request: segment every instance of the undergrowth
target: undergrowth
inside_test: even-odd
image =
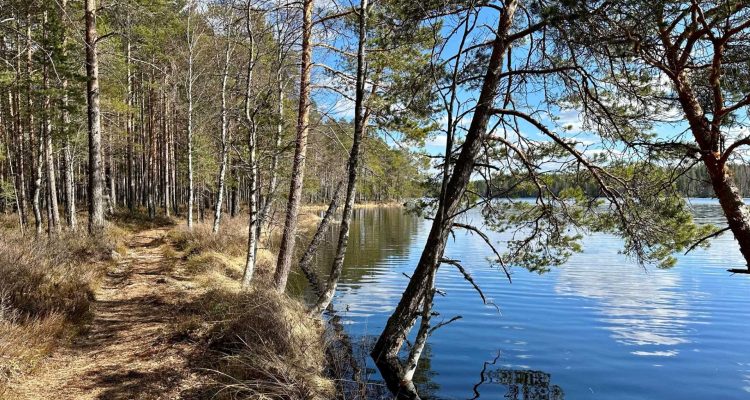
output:
[[[102,237],[90,237],[84,233],[68,232],[51,237],[28,234],[23,236],[16,230],[8,229],[4,223],[0,229],[0,309],[0,396],[6,385],[14,376],[32,369],[38,361],[51,352],[62,339],[72,337],[89,319],[94,290],[106,265],[116,254],[119,241],[124,234],[120,230],[112,228]]]
[[[253,286],[247,290],[240,287],[247,245],[247,228],[245,218],[225,220],[218,235],[212,234],[210,224],[196,224],[191,232],[184,228],[173,229],[168,236],[182,256],[184,269],[202,289],[200,296],[184,301],[179,312],[180,318],[174,327],[174,337],[179,340],[188,340],[196,342],[195,367],[209,372],[214,382],[206,388],[205,397],[219,399],[300,399],[328,399],[336,397],[333,382],[325,377],[326,349],[323,321],[308,316],[302,303],[272,289],[271,279],[275,256],[265,245],[260,246]]]
[[[169,231],[168,238],[180,253],[187,272],[192,275],[205,287],[218,287],[239,288],[239,283],[243,275],[247,252],[247,221],[243,218],[224,219],[219,233],[213,234],[211,224],[196,224],[191,231],[183,226]],[[269,279],[275,259],[273,252],[265,244],[270,240],[266,240],[257,248],[255,277],[260,280]]]
[[[201,344],[196,367],[211,371],[214,382],[208,389],[211,398],[222,399],[333,399],[334,388],[332,382],[324,377],[325,349],[323,326],[320,320],[308,317],[300,303],[271,289],[262,288],[257,285],[249,290],[232,291],[225,289],[211,289],[184,306],[183,312],[193,317],[184,320],[177,330],[178,334],[185,335]]]

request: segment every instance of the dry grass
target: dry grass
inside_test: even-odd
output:
[[[222,224],[218,234],[212,234],[212,225],[208,223],[196,223],[191,232],[184,226],[172,230],[168,235],[178,250],[191,254],[198,254],[212,251],[233,256],[242,256],[246,250],[247,242],[247,222],[239,218],[225,219]]]
[[[24,237],[16,230],[1,229],[0,234],[0,332],[0,394],[7,381],[16,374],[29,370],[42,358],[54,349],[59,340],[75,332],[88,318],[94,290],[108,260],[115,256],[116,242],[121,233],[115,229],[100,238],[92,238],[80,233],[66,233],[51,238],[28,235]]]
[[[215,379],[211,395],[218,399],[327,399],[333,396],[333,383],[324,377],[325,355],[323,339],[323,326],[320,320],[308,317],[300,303],[276,292],[256,287],[250,290],[212,289],[184,306],[183,312],[193,316],[187,319],[178,327],[180,335],[190,337],[202,344],[202,353],[195,358],[201,361],[198,366],[212,371]]]
[[[403,208],[405,202],[393,201],[387,202],[361,202],[355,203],[354,207],[355,209],[390,208]],[[329,205],[327,204],[308,204],[301,207],[303,213],[307,213],[316,214],[326,211]],[[341,207],[340,205],[339,211],[341,211]]]
[[[192,232],[176,226],[162,239],[175,246],[162,246],[157,252],[191,282],[190,295],[183,298],[174,314],[179,316],[171,329],[174,340],[187,339],[194,350],[193,366],[210,373],[215,382],[206,390],[207,398],[230,399],[328,399],[335,396],[332,380],[325,378],[326,347],[323,323],[320,319],[308,317],[301,302],[269,290],[275,257],[272,243],[278,240],[279,232],[264,235],[264,245],[259,248],[254,287],[243,291],[240,285],[246,253],[247,227],[245,218],[227,219],[218,235],[212,235],[210,224],[197,224]],[[0,398],[6,381],[31,369],[63,341],[73,336],[84,322],[89,321],[92,296],[103,268],[93,265],[103,265],[120,250],[124,254],[126,247],[119,243],[132,232],[154,226],[173,225],[173,221],[165,219],[154,222],[140,215],[118,214],[104,238],[90,239],[84,235],[66,234],[54,239],[23,237],[1,226],[13,227],[13,222],[0,219],[0,303]],[[301,215],[302,232],[312,231],[319,220],[314,212]]]
[[[24,323],[6,315],[0,318],[0,398],[5,390],[5,385],[9,379],[26,371],[54,349],[58,340],[66,333],[66,324],[64,318],[58,314],[52,314],[44,318],[26,320]]]
[[[391,201],[387,202],[367,202],[359,203],[355,204],[355,208],[373,209],[374,208],[403,208],[405,202],[401,201],[402,202],[396,201]]]
[[[197,343],[197,367],[211,371],[215,381],[207,397],[221,399],[328,399],[334,397],[334,384],[324,376],[326,361],[323,324],[320,319],[310,318],[300,302],[270,289],[275,254],[265,246],[259,248],[253,288],[243,291],[240,285],[246,254],[247,229],[244,217],[223,222],[219,235],[213,235],[209,224],[197,224],[191,232],[183,227],[174,229],[168,236],[183,256],[185,269],[204,290],[201,296],[185,302],[180,311],[182,318],[174,327],[175,337],[188,338]],[[300,222],[301,227],[314,227],[317,221],[315,214],[305,214]],[[277,237],[274,233],[264,238],[266,243]]]
[[[175,219],[159,214],[154,216],[154,218],[150,218],[146,210],[142,209],[138,209],[131,213],[127,210],[120,210],[109,216],[108,219],[116,225],[129,231],[134,232],[162,227],[175,225]]]
[[[212,225],[204,223],[195,225],[191,232],[184,226],[169,231],[168,238],[182,255],[182,260],[185,261],[186,271],[197,279],[201,285],[208,288],[213,287],[224,287],[237,290],[244,271],[247,247],[247,221],[243,218],[225,219],[218,234],[212,234]],[[256,269],[255,273],[258,280],[264,281],[270,279],[275,259],[274,253],[266,245],[261,245],[257,252]],[[265,243],[271,240],[266,237]],[[271,238],[276,237],[272,233]]]

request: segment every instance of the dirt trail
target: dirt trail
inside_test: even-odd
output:
[[[174,319],[174,304],[189,292],[189,285],[172,272],[170,262],[163,254],[165,227],[136,233],[129,239],[128,252],[106,276],[97,293],[93,308],[93,318],[86,332],[74,340],[70,346],[60,350],[43,364],[36,373],[12,389],[14,399],[171,399],[192,398],[189,394],[200,379],[187,365],[189,346],[185,343],[171,343],[167,338],[168,327]]]

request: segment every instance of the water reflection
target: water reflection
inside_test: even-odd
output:
[[[398,301],[401,293],[389,284],[383,284],[385,275],[391,272],[394,266],[407,264],[421,221],[413,216],[405,216],[402,208],[355,209],[343,270],[335,301],[338,309],[347,312],[347,319],[344,323],[355,323],[360,318],[391,311],[393,303]],[[338,233],[338,225],[332,225],[326,238],[327,245],[323,245],[319,250],[314,263],[316,270],[321,277],[327,277],[331,263],[335,255],[335,245]],[[294,292],[301,293],[306,290],[307,283],[303,275],[297,271],[290,279]]]
[[[485,384],[497,384],[505,386],[507,389],[503,397],[504,399],[515,400],[564,400],[564,393],[561,387],[551,383],[551,375],[542,371],[510,369],[497,369],[489,371],[482,371],[482,381],[474,387],[475,397],[471,400],[480,398],[479,386]]]
[[[735,334],[750,329],[750,305],[746,302],[750,281],[726,274],[726,269],[742,260],[731,234],[716,239],[710,249],[697,249],[686,256],[681,256],[674,270],[644,269],[617,252],[623,247],[620,237],[593,234],[584,239],[585,252],[574,256],[569,263],[541,276],[516,269],[512,285],[486,262],[489,251],[481,239],[459,232],[449,241],[448,256],[462,261],[488,296],[501,307],[502,313],[483,305],[471,287],[451,268],[440,270],[437,286],[448,295],[437,300],[436,308],[446,319],[459,314],[464,318],[454,326],[437,331],[430,341],[415,381],[426,399],[462,399],[480,395],[486,399],[547,399],[556,394],[555,384],[563,387],[568,398],[628,400],[658,398],[702,399],[709,398],[744,399],[750,391],[750,349]],[[395,306],[419,257],[430,223],[394,210],[367,209],[358,211],[343,276],[335,301],[342,329],[349,334],[363,368],[359,370],[371,394],[381,391],[383,398],[389,399],[368,354],[369,347]],[[719,206],[697,200],[692,206],[700,223],[723,224]],[[318,266],[321,271],[328,270],[335,240],[335,227],[328,248],[321,248]],[[481,361],[501,350],[503,362],[482,367]],[[494,243],[506,240],[503,234],[489,233]],[[473,391],[478,375],[485,379]]]
[[[595,300],[594,306],[602,318],[602,328],[611,332],[611,337],[617,341],[627,345],[660,347],[635,350],[630,353],[637,355],[660,356],[668,357],[677,355],[680,350],[663,348],[690,342],[687,327],[688,323],[695,323],[696,315],[691,315],[690,300],[701,294],[683,291],[681,276],[671,271],[656,271],[649,273],[633,263],[623,263],[622,256],[618,256],[616,249],[599,249],[598,253],[602,256],[594,260],[585,255],[572,259],[569,265],[560,268],[555,290],[558,294],[577,296]]]

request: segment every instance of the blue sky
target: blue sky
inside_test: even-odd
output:
[[[571,108],[561,109],[547,103],[539,87],[529,86],[530,92],[521,96],[515,92],[514,99],[516,108],[522,111],[546,111],[537,115],[541,122],[564,138],[578,142],[578,149],[591,154],[601,151],[603,146],[601,140],[595,133],[586,131],[583,126],[583,119],[579,111]],[[354,105],[351,100],[328,90],[319,89],[314,91],[314,98],[317,104],[332,117],[352,120],[354,113]],[[498,11],[490,8],[483,8],[476,18],[475,27],[468,39],[467,45],[484,42],[491,39],[494,35],[493,31],[497,25]],[[687,125],[682,119],[682,114],[677,110],[663,110],[668,122],[654,126],[653,131],[662,139],[673,139],[687,130]],[[423,148],[414,148],[414,150],[423,150],[432,155],[442,154],[445,149],[445,132],[437,131],[427,139]],[[354,52],[355,37],[350,31],[349,35],[338,33],[324,38],[319,36],[317,40],[325,40],[328,44]],[[465,105],[456,114],[475,104],[475,96],[479,89],[463,87],[458,91],[457,102]],[[551,140],[530,125],[522,122],[518,124],[520,133],[524,137],[533,141],[543,142]],[[315,62],[327,64],[333,66],[339,65],[341,59],[324,49],[316,49],[314,56]],[[458,51],[461,35],[454,35],[446,42],[443,59],[452,56]],[[515,68],[522,65],[529,48],[522,45],[515,48],[510,64]],[[460,21],[455,17],[446,17],[441,36],[448,37],[451,31]],[[748,128],[737,128],[727,131],[730,140],[750,135]],[[331,78],[324,76],[322,68],[315,68],[313,82],[320,84],[329,84]],[[444,129],[447,124],[447,116],[443,113],[435,116],[434,121]],[[467,126],[472,118],[470,113],[459,122],[459,126]],[[747,125],[748,119],[747,115],[741,115],[743,122]],[[690,134],[684,136],[685,140],[692,141]],[[665,78],[661,84],[670,84]],[[331,0],[324,4],[332,5]],[[555,90],[554,85],[547,89]],[[459,129],[458,137],[463,136]],[[509,139],[514,139],[512,133]]]

